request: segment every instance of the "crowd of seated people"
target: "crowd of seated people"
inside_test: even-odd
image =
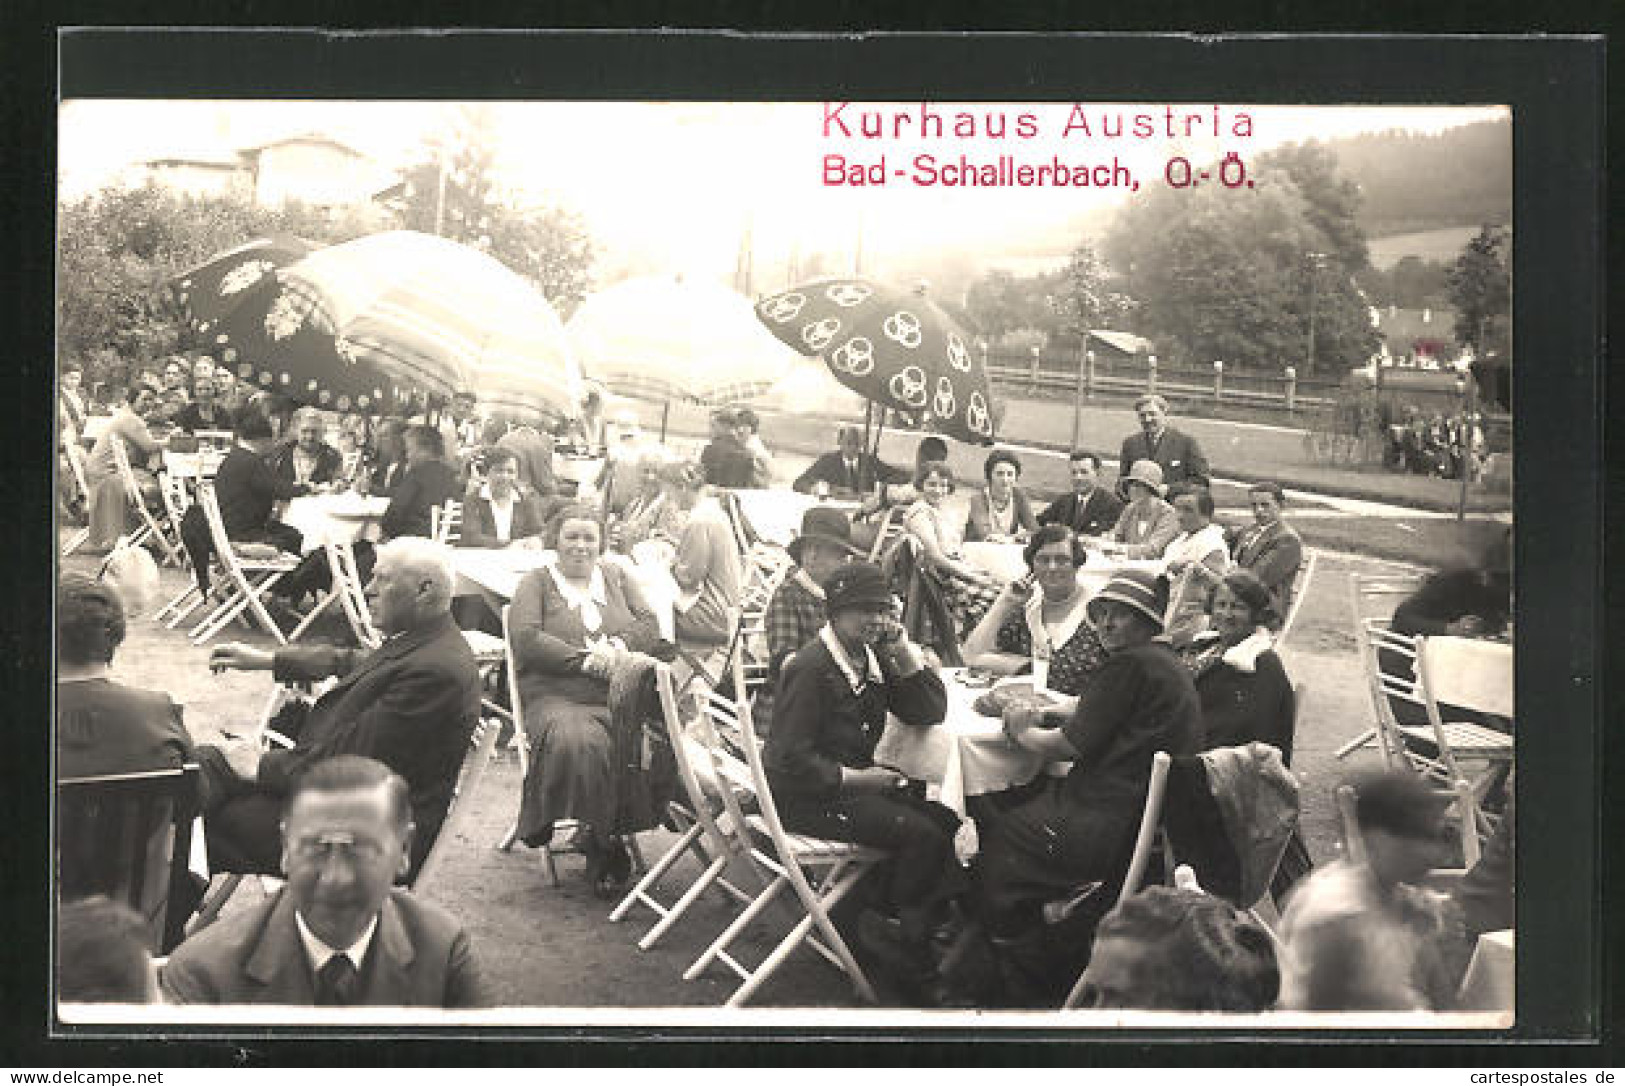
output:
[[[1196,1011],[1450,1008],[1467,935],[1509,915],[1511,825],[1455,903],[1426,896],[1419,883],[1439,858],[1442,808],[1412,777],[1357,780],[1363,853],[1305,874],[1289,892],[1278,939],[1239,903],[1198,889],[1151,887],[1113,908],[1138,828],[1155,751],[1190,760],[1211,751],[1265,743],[1292,764],[1296,696],[1273,639],[1303,553],[1274,483],[1252,488],[1254,523],[1229,545],[1216,522],[1201,453],[1148,402],[1114,498],[1089,453],[1070,458],[1072,490],[1039,512],[1020,486],[1021,459],[1003,450],[989,455],[967,519],[947,511],[954,478],[938,439],[926,439],[901,523],[964,632],[964,655],[974,670],[1030,678],[1049,703],[1013,700],[999,710],[1007,743],[1062,769],[970,807],[981,846],[967,870],[955,853],[962,818],[874,755],[889,718],[920,729],[943,725],[950,709],[943,667],[903,629],[888,577],[859,556],[852,518],[828,504],[808,508],[765,619],[769,677],[752,705],[775,798],[789,831],[880,847],[889,854],[850,927],[856,943],[905,1001],[921,1005],[1055,1006],[1083,963],[1055,950],[1062,934],[1088,950],[1081,1006]],[[58,769],[85,774],[198,762],[211,868],[285,876],[283,890],[190,936],[164,967],[160,996],[171,1001],[476,1006],[488,999],[463,925],[406,890],[440,831],[479,711],[482,680],[453,614],[452,552],[428,539],[430,511],[450,498],[463,502],[460,547],[544,549],[546,561],[519,581],[509,617],[530,760],[517,827],[519,839],[543,848],[569,823],[595,895],[619,896],[631,870],[625,837],[653,824],[628,815],[628,745],[642,740],[644,678],[657,660],[720,677],[745,574],[738,536],[715,487],[756,485],[762,454],[756,419],[725,413],[710,461],[692,462],[635,438],[581,500],[525,458],[554,439],[535,426],[497,426],[472,437],[473,404],[462,403],[450,452],[444,426],[394,419],[340,430],[360,459],[359,488],[390,497],[382,543],[364,573],[380,647],[217,645],[211,667],[271,672],[277,680],[338,679],[322,696],[274,722],[291,745],[270,750],[256,740],[193,745],[172,698],[112,682],[108,667],[125,631],[116,593],[66,578],[59,607]],[[229,536],[300,551],[301,539],[273,517],[276,502],[343,483],[344,454],[326,442],[322,416],[260,400],[233,415],[236,442],[215,476]],[[1458,573],[1436,580],[1401,611],[1417,631],[1464,630],[1469,612],[1503,625],[1508,607],[1485,603],[1504,582]],[[901,476],[842,437],[796,486],[855,498],[897,485]],[[1205,631],[1175,646],[1167,638],[1169,579],[1192,565],[1213,573]],[[118,965],[127,980],[75,984],[82,1000],[152,998],[136,958],[100,942],[73,955]],[[650,557],[668,566],[678,592],[670,642],[630,564]],[[1027,575],[1004,583],[964,559],[964,540],[1020,544]],[[1093,540],[1131,559],[1162,559],[1165,574],[1124,568],[1092,594],[1081,586]],[[946,949],[976,939],[992,969],[982,977],[956,975]],[[119,429],[139,439],[152,390],[139,389]],[[215,391],[193,380],[188,406],[201,407]]]

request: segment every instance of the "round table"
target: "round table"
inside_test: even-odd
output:
[[[1014,543],[970,542],[962,545],[962,554],[966,561],[1004,581],[1014,580],[1029,573],[1022,553],[1025,545]],[[1090,597],[1101,590],[1111,577],[1121,572],[1137,570],[1161,574],[1165,564],[1159,559],[1136,559],[1109,557],[1092,549],[1086,562],[1078,571],[1078,581]]]
[[[377,521],[388,507],[389,499],[383,496],[362,496],[352,490],[337,493],[307,495],[289,499],[280,518],[284,523],[302,532],[304,550],[310,551],[326,543],[351,543],[366,539],[376,539],[379,534]]]
[[[949,698],[945,720],[934,726],[908,725],[891,716],[874,753],[874,761],[934,786],[935,799],[965,818],[967,797],[1001,791],[1030,782],[1047,768],[1045,758],[1011,742],[1004,733],[1001,718],[981,715],[973,704],[987,688],[967,686],[961,681],[964,669],[943,669],[942,674]],[[956,853],[965,862],[979,850],[974,821],[965,819],[956,838]]]
[[[787,545],[799,534],[802,518],[808,508],[817,505],[840,510],[850,516],[859,509],[859,502],[829,499],[821,500],[812,495],[802,494],[793,490],[740,488],[732,490],[746,519],[759,536],[768,541],[782,546]]]

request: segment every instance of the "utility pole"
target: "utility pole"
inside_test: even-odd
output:
[[[442,236],[442,232],[447,176],[445,149],[442,145],[437,156],[438,171],[437,194],[435,208],[434,230],[435,236]]]

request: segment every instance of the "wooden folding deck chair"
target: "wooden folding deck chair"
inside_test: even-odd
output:
[[[1454,708],[1504,718],[1510,723],[1514,717],[1514,680],[1509,648],[1475,639],[1442,636],[1416,638],[1416,672],[1437,751],[1438,771],[1427,774],[1455,789],[1465,807],[1463,814],[1479,834],[1487,838],[1499,820],[1483,811],[1483,802],[1490,789],[1503,779],[1515,756],[1513,735],[1476,722],[1448,721],[1444,715]],[[1463,762],[1480,763],[1479,772],[1467,773],[1462,767]]]
[[[90,503],[90,489],[87,481],[83,450],[75,443],[66,443],[63,448],[75,485],[83,501],[87,519]],[[62,546],[60,553],[64,558],[73,553],[88,540],[90,533],[89,526],[76,530]]]
[[[298,558],[278,553],[262,556],[250,556],[256,552],[275,551],[268,544],[235,544],[227,535],[212,484],[207,481],[199,481],[198,502],[202,508],[209,530],[215,558],[224,575],[227,595],[223,602],[207,615],[188,635],[194,644],[205,644],[230,622],[246,611],[280,644],[286,645],[287,638],[264,606],[263,599],[270,588],[298,566]]]
[[[129,544],[133,546],[142,545],[150,540],[156,543],[161,552],[160,559],[165,565],[182,566],[177,524],[172,538],[169,526],[149,510],[123,441],[115,438],[109,442],[113,454],[116,470],[123,486],[128,504],[133,507],[141,523],[135,532],[130,535]]]
[[[658,921],[638,942],[639,949],[649,949],[685,915],[694,902],[714,886],[742,905],[749,905],[753,897],[728,878],[729,865],[750,869],[750,845],[741,825],[732,821],[717,789],[726,786],[711,775],[710,754],[687,736],[678,708],[675,681],[668,666],[663,664],[656,676],[664,720],[686,802],[672,800],[668,809],[684,830],[608,916],[613,923],[625,919],[635,905],[644,905],[656,915]],[[694,855],[700,872],[669,905],[656,896],[658,886],[684,855]],[[696,770],[695,758],[701,759],[706,779]]]
[[[1278,652],[1287,640],[1294,627],[1299,613],[1311,587],[1313,575],[1319,558],[1319,551],[1308,547],[1305,551],[1305,558],[1295,577],[1292,599],[1281,625],[1274,638],[1274,647]]]
[[[883,850],[787,832],[780,820],[767,778],[760,742],[750,719],[748,705],[708,689],[703,692],[700,716],[692,729],[708,752],[730,822],[750,828],[754,839],[749,858],[769,876],[765,886],[683,975],[694,980],[719,960],[743,980],[726,1005],[743,1006],[803,942],[844,972],[862,1001],[876,1003],[876,993],[828,914],[870,870],[887,857]],[[746,967],[728,951],[735,939],[789,888],[800,903],[800,919],[758,966]],[[744,681],[737,654],[733,663],[736,689],[743,689]],[[758,813],[745,814],[738,793],[747,794]]]
[[[1407,684],[1396,678],[1383,676],[1380,666],[1380,653],[1389,646],[1399,655],[1414,659],[1414,647],[1404,635],[1394,634],[1389,629],[1393,611],[1421,585],[1421,577],[1410,575],[1373,577],[1355,574],[1350,576],[1350,598],[1357,645],[1366,672],[1374,716],[1377,723],[1346,743],[1334,753],[1340,761],[1359,749],[1376,745],[1388,765],[1393,765],[1396,754],[1390,751],[1390,731],[1383,726],[1394,718],[1384,688],[1392,685],[1400,697],[1408,699],[1411,692]]]

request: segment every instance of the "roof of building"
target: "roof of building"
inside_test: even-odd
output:
[[[1419,341],[1432,341],[1452,347],[1455,343],[1455,310],[1447,308],[1431,309],[1409,309],[1392,307],[1377,310],[1375,327],[1377,332],[1388,342],[1390,349],[1408,351]]]
[[[1093,329],[1089,333],[1089,338],[1100,342],[1111,348],[1126,354],[1134,354],[1149,353],[1153,348],[1151,341],[1130,333],[1109,330]]]
[[[312,132],[307,132],[290,135],[237,149],[240,155],[251,156],[270,148],[299,143],[306,143],[327,145],[338,149],[355,158],[363,158],[367,157],[364,153],[349,145],[328,135]]]

